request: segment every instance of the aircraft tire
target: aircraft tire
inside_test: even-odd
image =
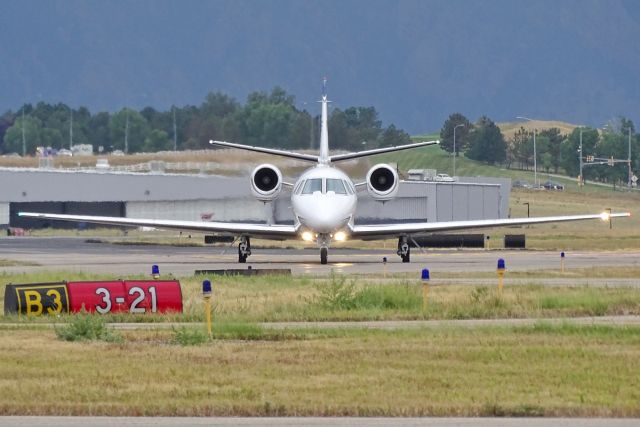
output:
[[[326,248],[321,248],[320,252],[321,264],[323,265],[327,264],[328,253],[328,249]]]

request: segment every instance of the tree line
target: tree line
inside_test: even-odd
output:
[[[583,156],[583,178],[611,183],[628,183],[628,163],[616,163],[612,166],[606,165],[588,165],[587,156],[599,158],[627,160],[629,146],[628,139],[631,134],[631,167],[634,172],[640,170],[640,139],[636,133],[634,123],[625,117],[610,122],[601,130],[590,127],[574,128],[570,134],[563,134],[559,128],[543,129],[539,131],[529,131],[522,127],[515,132],[512,138],[506,140],[499,127],[485,115],[472,124],[463,114],[453,113],[445,122],[440,132],[441,148],[452,154],[454,150],[454,128],[455,132],[456,156],[463,152],[465,157],[491,164],[498,164],[510,169],[533,170],[534,164],[534,132],[535,132],[536,158],[538,172],[557,173],[563,172],[570,176],[578,176],[580,168],[580,156]],[[580,153],[580,134],[582,134],[582,153]]]
[[[49,104],[44,102],[24,105],[16,111],[7,111],[0,118],[0,153],[23,153],[23,132],[27,155],[33,155],[38,147],[67,148],[72,144],[91,144],[97,153],[101,146],[104,151],[125,150],[125,138],[128,152],[157,152],[176,149],[181,150],[210,148],[209,140],[214,139],[258,146],[291,149],[316,148],[320,130],[319,115],[296,106],[295,98],[279,86],[268,92],[252,92],[243,105],[226,94],[218,92],[208,94],[199,106],[189,105],[161,111],[148,107],[139,110],[124,108],[116,112],[100,112],[92,114],[87,107],[73,108],[63,103]],[[384,128],[375,107],[350,107],[343,110],[336,108],[331,111],[329,121],[331,148],[351,150],[410,143],[410,135],[392,124]]]

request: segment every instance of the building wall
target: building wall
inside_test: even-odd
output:
[[[219,221],[254,222],[266,222],[271,215],[272,210],[270,206],[256,200],[247,198],[234,198],[232,199],[206,200],[172,201],[126,202],[126,216],[132,218],[176,219],[198,221],[204,220]]]
[[[82,172],[66,170],[52,170],[5,168],[0,168],[0,202],[12,202],[73,201],[90,202],[123,201],[194,200],[210,198],[215,199],[250,195],[249,181],[247,178],[176,174],[123,173],[97,172]]]
[[[8,227],[10,220],[10,204],[8,203],[0,203],[0,228],[4,228]]]

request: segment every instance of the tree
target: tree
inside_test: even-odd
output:
[[[167,151],[173,149],[173,143],[166,131],[155,129],[150,131],[145,139],[143,148],[145,152],[150,152]]]
[[[140,152],[143,148],[144,142],[149,132],[149,127],[145,118],[139,112],[126,108],[124,108],[112,116],[109,123],[110,139],[114,149],[125,150],[125,131],[128,123],[128,135],[127,139],[129,152]]]
[[[539,134],[540,138],[545,138],[547,142],[545,145],[544,151],[538,151],[543,155],[549,154],[549,168],[554,168],[554,173],[558,173],[561,162],[561,145],[564,137],[561,133],[560,129],[557,128],[543,129]]]
[[[507,154],[507,159],[511,158],[513,161],[517,161],[519,164],[521,169],[528,169],[530,162],[533,158],[533,132],[527,131],[523,126],[515,133],[508,145]]]
[[[0,152],[6,152],[4,145],[5,135],[7,131],[14,123],[16,115],[10,110],[3,114],[0,118]]]
[[[36,147],[44,145],[42,138],[42,124],[39,119],[30,115],[24,115],[24,130],[26,146],[26,154],[35,154],[36,150]],[[12,126],[6,131],[4,139],[4,145],[3,147],[5,152],[13,152],[22,154],[22,136],[23,120],[22,116],[18,116]]]
[[[445,122],[440,132],[440,148],[450,153],[453,153],[454,137],[454,130],[455,128],[456,156],[460,152],[465,151],[469,144],[469,136],[472,130],[472,126],[468,119],[463,115],[459,113],[452,113]],[[456,128],[457,125],[463,125]]]
[[[407,144],[411,143],[411,139],[409,134],[400,129],[396,129],[395,125],[392,124],[382,132],[380,146],[393,146]]]
[[[483,115],[476,123],[470,135],[470,146],[466,153],[467,156],[472,159],[486,162],[492,164],[504,162],[506,158],[506,143],[500,130],[492,120]]]
[[[560,165],[569,176],[579,176],[579,168],[580,128],[575,128],[569,136],[562,142],[560,151],[561,157]],[[597,130],[592,128],[582,128],[582,133],[583,151],[582,153],[583,159],[590,155],[595,155],[595,149],[599,139],[599,135]],[[583,169],[584,177],[594,177],[592,167],[588,167]]]

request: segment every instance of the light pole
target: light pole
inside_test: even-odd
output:
[[[69,134],[69,150],[72,151],[73,143],[73,111],[71,107],[69,106],[70,119]]]
[[[463,123],[459,124],[454,127],[453,136],[453,175],[455,178],[456,174],[456,130],[458,127],[462,127],[466,125]]]
[[[23,104],[22,111],[21,129],[22,139],[22,156],[25,157],[26,155],[26,147],[25,126],[25,115],[24,106]]]
[[[537,131],[534,127],[533,145],[534,151],[534,186],[537,190],[538,187],[537,172],[537,163],[536,142],[536,135]],[[533,122],[535,120],[525,117],[521,116],[517,116],[518,119],[521,119]]]
[[[632,179],[631,158],[631,127],[629,127],[628,132],[628,189],[630,190],[632,186]]]
[[[584,185],[585,179],[584,181],[583,170],[583,148],[582,143],[583,127],[581,127],[580,130],[579,152],[579,164],[580,170],[579,175],[579,183],[578,183],[580,188]]]

